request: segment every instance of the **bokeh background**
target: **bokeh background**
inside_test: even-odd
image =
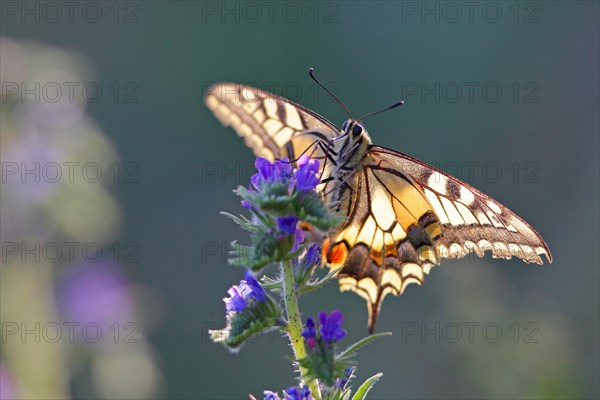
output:
[[[249,83],[290,98],[341,124],[345,112],[306,76],[311,65],[357,116],[405,99],[402,108],[371,118],[366,124],[374,141],[443,168],[501,201],[527,220],[543,235],[553,253],[554,263],[541,267],[510,261],[471,258],[446,262],[431,273],[423,287],[411,286],[401,298],[386,298],[378,328],[395,334],[372,345],[359,356],[359,381],[381,370],[385,375],[371,393],[373,398],[599,398],[599,114],[598,3],[593,1],[473,2],[224,2],[202,1],[63,2],[6,1],[1,4],[1,231],[2,237],[0,390],[1,399],[134,398],[230,399],[285,388],[293,383],[286,342],[278,335],[262,336],[234,356],[207,339],[207,329],[223,325],[225,290],[242,277],[242,269],[226,265],[228,242],[247,239],[220,211],[242,211],[232,189],[249,181],[254,157],[232,130],[222,127],[202,103],[203,92],[212,81]],[[350,293],[340,294],[334,284],[301,300],[306,315],[338,307],[344,314],[349,343],[367,333],[364,300]]]

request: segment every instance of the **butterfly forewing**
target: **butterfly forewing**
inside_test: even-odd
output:
[[[339,131],[333,124],[317,114],[293,102],[273,94],[248,86],[232,83],[221,83],[211,86],[207,91],[205,101],[207,105],[224,125],[233,127],[238,134],[244,138],[247,145],[254,151],[255,155],[264,157],[272,161],[276,159],[285,157],[295,159],[305,152],[310,152],[313,158],[324,159],[324,154],[317,144],[319,140],[326,142],[337,135]]]

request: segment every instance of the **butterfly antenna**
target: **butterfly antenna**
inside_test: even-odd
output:
[[[362,117],[357,120],[357,123],[373,115],[381,113],[395,108],[400,106],[404,104],[406,102],[403,100],[400,101],[384,109],[372,112]]]
[[[352,120],[353,118],[351,113],[349,110],[339,98],[334,94],[323,84],[315,77],[314,72],[314,68],[310,67],[308,72],[309,72],[310,77],[326,91],[330,95],[343,107],[350,117]]]

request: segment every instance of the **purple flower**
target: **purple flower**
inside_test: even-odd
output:
[[[287,235],[296,235],[296,228],[298,220],[295,216],[288,216],[284,217],[277,217],[277,226],[280,231]]]
[[[350,380],[354,371],[355,367],[350,367],[345,370],[345,373],[343,377],[337,379],[335,386],[335,388],[342,390],[345,390],[349,380]]]
[[[239,312],[245,309],[247,304],[242,294],[237,286],[232,286],[227,292],[230,297],[223,299],[226,305],[226,312]]]
[[[245,283],[243,283],[239,286],[243,287],[242,291],[244,292],[247,290],[247,294],[244,298],[247,300],[254,299],[259,302],[264,302],[266,299],[266,292],[262,286],[254,277],[250,271],[247,271],[245,275]]]
[[[11,399],[16,398],[15,393],[13,382],[10,375],[1,362],[0,364],[0,399]]]
[[[228,290],[229,298],[225,298],[222,300],[226,303],[226,312],[241,312],[253,303],[264,302],[267,297],[265,290],[248,270],[245,275],[245,279],[241,281],[238,286],[233,286]]]
[[[307,250],[302,259],[302,264],[305,269],[309,269],[316,265],[321,265],[321,251],[320,247],[318,243],[312,243]]]
[[[255,166],[258,172],[251,177],[251,182],[255,189],[259,190],[263,182],[273,183],[276,182],[286,182],[292,177],[292,169],[291,164],[287,158],[281,160],[277,160],[272,163],[268,160],[259,156],[255,162]]]
[[[340,340],[345,337],[346,331],[340,328],[343,322],[343,317],[342,313],[338,310],[333,310],[329,316],[324,312],[319,313],[320,330],[320,334],[321,338],[327,342],[336,342]]]
[[[280,400],[279,396],[275,393],[271,391],[267,390],[265,390],[264,392],[263,390],[264,400]]]
[[[304,191],[309,191],[314,190],[320,181],[318,176],[319,168],[319,160],[312,160],[306,155],[302,155],[298,161],[298,168],[294,172],[295,184],[296,190],[303,192]]]
[[[108,262],[100,262],[96,263],[84,263],[73,266],[60,277],[57,294],[60,307],[67,319],[84,324],[90,322],[95,322],[107,326],[119,321],[130,321],[134,313],[134,306],[124,273],[118,265]]]
[[[305,385],[301,388],[297,387],[289,387],[285,390],[286,400],[314,400],[307,385]]]
[[[306,339],[307,344],[310,348],[314,347],[316,340],[316,331],[314,319],[312,317],[308,317],[306,321],[306,325],[302,332],[302,336]]]

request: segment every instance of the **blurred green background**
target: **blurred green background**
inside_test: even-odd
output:
[[[288,361],[289,347],[279,335],[263,336],[234,356],[207,339],[207,329],[223,325],[225,292],[244,272],[225,263],[229,241],[246,239],[219,211],[241,212],[233,188],[249,183],[254,157],[232,130],[222,127],[202,103],[203,92],[212,81],[249,83],[288,97],[341,124],[346,114],[306,76],[310,65],[358,116],[404,98],[408,104],[366,122],[374,142],[404,152],[456,175],[513,209],[540,232],[552,251],[555,263],[541,267],[510,261],[470,258],[445,262],[431,273],[423,287],[411,286],[401,298],[387,297],[377,329],[395,333],[361,352],[357,382],[381,370],[385,375],[371,393],[373,398],[598,398],[599,394],[599,180],[598,3],[594,1],[480,2],[220,2],[204,1],[60,2],[6,1],[1,3],[2,155],[1,229],[2,237],[0,389],[2,398],[241,398],[291,386],[294,377]],[[362,299],[331,286],[301,300],[306,316],[338,307],[344,314],[349,344],[366,333],[367,310]]]

